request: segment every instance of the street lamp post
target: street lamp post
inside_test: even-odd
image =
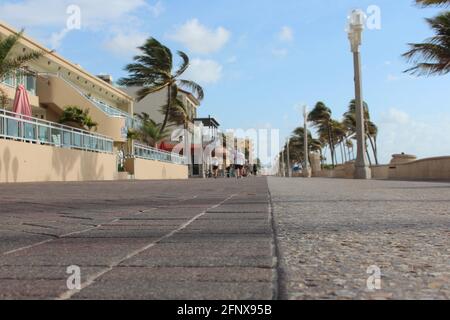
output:
[[[355,95],[356,109],[357,153],[357,157],[355,165],[354,179],[371,179],[371,172],[366,155],[366,142],[364,114],[362,87],[361,59],[360,48],[362,41],[362,33],[364,29],[365,16],[364,12],[358,9],[359,10],[353,10],[349,18],[348,35],[351,45],[351,50],[353,54],[354,66]]]
[[[287,141],[287,161],[288,177],[291,178],[292,176],[292,169],[290,157],[290,138],[288,138]]]
[[[308,123],[307,117],[308,119],[308,113],[307,106],[304,106],[303,114],[304,118],[304,157],[303,176],[306,178],[311,178],[312,174],[309,158],[308,134]]]

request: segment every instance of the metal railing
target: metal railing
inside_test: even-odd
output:
[[[36,118],[25,116],[2,109],[0,109],[0,138],[4,138],[26,142],[30,142],[53,146],[57,147],[75,149],[94,152],[113,154],[113,140],[105,136],[91,133],[87,131]]]
[[[143,159],[147,160],[151,160],[170,163],[183,165],[187,165],[187,161],[186,157],[177,154],[164,151],[151,147],[135,143],[134,146],[134,157]]]

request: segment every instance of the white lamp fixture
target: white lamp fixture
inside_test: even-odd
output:
[[[366,16],[364,12],[359,9],[355,9],[357,10],[353,10],[348,18],[348,26],[347,31],[348,35],[351,45],[351,52],[359,52],[359,48],[362,42],[362,33],[364,29],[365,19],[366,21]]]

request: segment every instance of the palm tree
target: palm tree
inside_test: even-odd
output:
[[[425,7],[433,5],[450,5],[450,0],[416,0],[416,3]]]
[[[331,125],[332,120],[331,116],[332,116],[331,108],[330,110],[323,102],[318,102],[308,116],[308,121],[312,122],[315,126],[319,134],[319,139],[323,142],[327,142],[330,149],[332,160],[333,168],[335,165],[335,151],[333,141],[333,137]]]
[[[345,152],[343,148],[343,143],[347,134],[347,130],[344,124],[338,121],[334,120],[331,121],[332,138],[332,142],[334,146],[339,145],[339,146],[341,150],[341,162],[344,163],[345,157]]]
[[[378,158],[378,148],[377,144],[378,128],[371,120],[368,104],[364,101],[364,112],[365,126],[366,138],[369,140],[375,160],[375,162],[378,166],[379,163]],[[343,124],[347,128],[348,132],[347,139],[356,135],[356,100],[351,100],[349,105],[348,110],[344,115]],[[370,159],[370,155],[368,155],[369,161]]]
[[[162,124],[157,124],[154,120],[150,119],[144,121],[139,131],[141,139],[146,143],[151,146],[157,148],[159,143],[163,141],[169,137],[169,133],[166,129],[162,130],[161,129]]]
[[[430,76],[428,75],[443,75],[450,72],[450,11],[446,11],[434,18],[426,18],[427,22],[435,32],[435,36],[428,39],[423,43],[413,44],[409,44],[410,50],[403,55],[408,61],[413,63],[415,66],[406,70],[407,73]],[[450,3],[450,1],[446,1],[446,3]]]
[[[167,104],[163,111],[164,113],[164,120],[160,128],[161,133],[164,132],[169,122],[171,111],[177,104],[178,88],[182,87],[190,90],[199,101],[203,100],[204,94],[202,87],[195,82],[181,79],[182,74],[189,68],[189,57],[183,52],[177,51],[182,60],[181,66],[174,72],[173,56],[171,50],[153,38],[149,38],[144,45],[138,48],[143,53],[134,57],[134,63],[128,65],[124,68],[130,75],[126,78],[119,79],[118,85],[143,87],[137,93],[139,102],[150,94],[164,90],[167,90]]]
[[[299,162],[304,163],[305,158],[304,149],[304,127],[299,127],[294,130],[291,138],[290,139],[289,149],[290,155],[290,159],[295,160]],[[314,151],[322,153],[322,144],[318,139],[314,139],[310,131],[308,131],[308,147],[310,151]]]
[[[3,39],[0,39],[0,80],[4,79],[10,73],[14,72],[18,69],[23,68],[26,64],[30,62],[38,59],[43,56],[44,52],[32,51],[27,53],[19,54],[14,54],[14,49],[18,44],[24,33],[23,28],[20,32],[9,36]],[[7,101],[6,93],[0,87],[0,99],[1,107],[4,108],[6,107]]]
[[[67,125],[72,126],[78,127],[90,131],[93,129],[97,130],[98,123],[93,120],[89,113],[88,109],[84,110],[77,106],[66,106],[59,120],[59,123]]]

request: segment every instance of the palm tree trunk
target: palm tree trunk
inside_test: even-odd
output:
[[[371,166],[372,166],[372,162],[368,148],[366,146],[366,154],[368,158],[369,164]]]
[[[328,130],[328,138],[329,142],[330,150],[332,161],[333,169],[335,166],[335,160],[334,156],[335,156],[334,146],[332,140],[332,138],[331,127],[329,123],[327,124]]]
[[[344,163],[344,154],[342,144],[342,142],[339,143],[341,154],[341,161],[343,165]]]
[[[369,135],[368,134],[368,138],[370,142],[373,153],[375,160],[376,165],[379,165],[377,154],[377,151],[374,143],[371,136]]]
[[[172,85],[171,83],[168,87],[168,92],[167,103],[168,103],[164,119],[163,123],[160,129],[160,133],[162,133],[165,129],[167,125],[169,117],[171,105],[172,105],[172,95],[171,97],[172,91]]]

